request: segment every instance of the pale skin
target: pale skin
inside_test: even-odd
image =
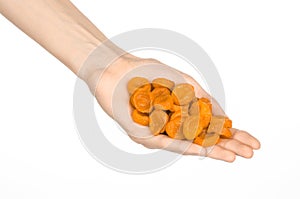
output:
[[[92,90],[98,102],[107,113],[111,116],[112,112],[111,102],[113,89],[123,75],[134,68],[149,63],[164,64],[154,59],[146,59],[137,57],[124,51],[110,42],[100,30],[96,27],[68,0],[0,0],[0,11],[5,17],[58,59],[72,71],[87,83]],[[195,144],[191,144],[187,149],[181,146],[186,145],[185,141],[171,139],[164,135],[155,136],[146,139],[130,136],[133,141],[148,148],[168,150],[186,155],[205,155],[208,157],[229,162],[233,162],[237,156],[248,158],[253,157],[253,151],[259,149],[260,145],[259,141],[247,132],[236,129],[231,129],[233,134],[233,139],[223,140],[215,146],[207,153],[203,153],[203,149],[199,146]],[[98,58],[101,59],[120,53],[123,55],[110,64],[107,70],[91,67],[86,70],[82,70],[82,65],[88,57],[91,52],[101,44],[104,44],[103,54]],[[210,97],[206,91],[191,77],[182,73],[187,81],[194,85],[197,97]],[[222,109],[214,99],[212,104],[215,108],[215,114],[225,114]],[[102,75],[101,80],[97,82],[99,75]],[[171,66],[169,70],[174,70]]]

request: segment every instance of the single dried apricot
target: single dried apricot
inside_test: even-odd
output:
[[[150,93],[145,91],[141,90],[138,89],[131,97],[130,101],[133,106],[134,107],[140,112],[144,113],[148,113],[151,112],[152,109],[150,97]]]
[[[213,133],[215,133],[219,135],[222,133],[223,128],[225,120],[226,119],[222,116],[212,116],[207,132],[208,134]]]
[[[161,95],[157,97],[153,100],[153,102],[152,106],[153,105],[155,109],[166,110],[170,110],[173,104],[173,97],[172,99],[171,95]]]
[[[150,131],[151,131],[153,135],[157,135],[162,132],[162,130],[165,126],[168,121],[169,117],[168,117],[167,113],[161,110],[155,110],[150,114],[149,119],[149,125]]]
[[[160,88],[154,88],[151,92],[150,97],[151,95],[151,99],[152,101],[157,97],[161,95],[170,95],[170,90],[166,88],[162,87],[158,87]]]
[[[184,122],[183,127],[183,133],[186,139],[191,140],[192,140],[199,135],[202,131],[203,127],[201,126],[200,125],[200,117],[198,116],[188,116]]]
[[[175,86],[172,92],[172,96],[175,104],[178,105],[186,105],[190,103],[194,98],[195,96],[194,87],[191,85],[186,83],[182,83]]]
[[[178,117],[174,119],[169,121],[166,125],[166,132],[169,137],[177,139],[183,139],[185,138],[183,134],[183,128],[182,130],[183,124],[182,118]]]
[[[157,78],[153,80],[152,83],[152,84],[154,88],[165,87],[171,90],[174,86],[176,84],[172,81],[165,78]]]
[[[133,94],[135,91],[137,89],[147,84],[149,84],[149,82],[146,78],[140,77],[135,77],[131,79],[130,79],[127,85],[127,89],[129,93],[129,94]]]
[[[149,118],[148,114],[142,113],[138,111],[135,108],[132,113],[132,117],[133,121],[144,126],[148,126],[149,124]]]

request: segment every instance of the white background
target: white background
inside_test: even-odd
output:
[[[113,197],[150,198],[299,198],[300,159],[299,150],[299,87],[300,81],[297,69],[300,65],[299,57],[300,47],[300,6],[297,1],[200,1],[177,3],[173,1],[118,1],[112,0],[101,3],[90,0],[81,1],[74,0],[75,5],[84,13],[109,37],[134,29],[152,27],[174,30],[187,36],[200,44],[213,60],[222,78],[226,94],[226,109],[236,126],[247,130],[260,139],[262,146],[250,160],[239,158],[232,164],[209,159],[201,160],[197,157],[184,157],[170,167],[159,172],[146,175],[130,175],[116,172],[103,166],[93,159],[80,142],[74,125],[72,111],[72,98],[75,76],[64,66],[0,15],[0,137],[0,198],[99,198],[107,196]],[[159,59],[170,65],[177,64],[167,56],[160,56],[156,53]],[[131,148],[137,146],[127,138],[123,138]]]

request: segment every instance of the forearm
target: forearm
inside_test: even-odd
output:
[[[82,65],[88,56],[93,50],[107,39],[71,2],[67,0],[0,0],[0,12],[9,20],[13,23],[57,58],[71,70],[76,74],[78,74]],[[103,52],[106,57],[105,53],[110,53],[110,46]]]

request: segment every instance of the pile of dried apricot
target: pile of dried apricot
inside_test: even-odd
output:
[[[150,130],[154,135],[165,134],[174,139],[183,139],[190,140],[199,145],[206,147],[217,144],[221,138],[227,139],[232,137],[231,131],[228,129],[232,127],[232,122],[228,117],[215,115],[212,114],[212,105],[209,99],[205,98],[197,98],[195,95],[194,88],[192,85],[185,83],[175,85],[173,81],[163,78],[156,78],[150,83],[148,79],[141,77],[133,77],[128,83],[127,88],[130,95],[130,103],[133,108],[132,114],[131,115],[134,122],[144,126],[149,126]]]

